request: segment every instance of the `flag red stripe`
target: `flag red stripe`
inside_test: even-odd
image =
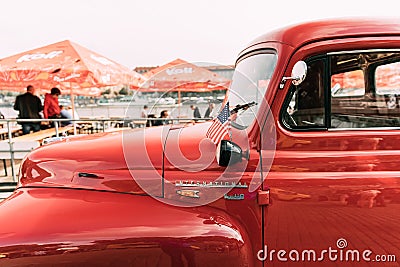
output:
[[[216,128],[215,131],[213,131],[212,135],[209,136],[209,138],[214,142],[212,143],[217,144],[223,137],[229,133],[228,131],[229,123],[225,122],[224,124],[220,124],[220,128],[219,126],[217,130]]]
[[[221,123],[218,121],[214,121],[214,122],[209,129],[207,133],[207,136],[212,136],[215,131],[220,127]]]
[[[209,130],[209,134],[210,134],[218,128],[219,124],[218,122],[214,122],[212,126]]]
[[[212,124],[208,130],[206,135],[209,136],[211,133],[215,128],[216,127],[218,126],[218,123],[215,119]]]
[[[210,136],[214,136],[216,133],[217,132],[218,132],[221,126],[221,124],[218,124],[220,125],[216,125],[218,126],[213,128],[215,129],[212,129],[211,133],[210,131]]]

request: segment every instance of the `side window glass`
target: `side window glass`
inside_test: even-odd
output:
[[[331,128],[363,128],[386,127],[396,127],[400,126],[400,119],[399,121],[400,109],[399,105],[400,97],[400,62],[392,62],[400,59],[400,53],[378,53],[373,53],[345,54],[332,56],[331,61]]]
[[[376,89],[376,93],[379,95],[400,95],[400,62],[396,62],[388,64],[378,66],[375,73]]]
[[[362,118],[364,110],[363,104],[365,92],[365,83],[364,72],[360,69],[356,70],[352,70],[331,75],[331,128],[356,128],[365,127]],[[334,65],[331,70],[335,70]]]
[[[350,71],[342,73],[335,74],[331,76],[331,87],[332,85],[331,91],[332,97],[340,97],[363,96],[365,93],[365,88],[364,75],[362,70],[353,70],[355,71]]]
[[[316,60],[307,63],[308,67],[308,70],[306,78],[300,85],[296,86],[292,85],[289,97],[283,109],[283,123],[290,128],[296,129],[307,128],[318,128],[325,127],[325,107],[323,79],[324,69],[324,60]]]

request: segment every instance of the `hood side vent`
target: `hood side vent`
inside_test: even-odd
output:
[[[101,177],[93,173],[79,172],[78,175],[80,177],[89,178],[98,179],[102,179],[105,177]]]

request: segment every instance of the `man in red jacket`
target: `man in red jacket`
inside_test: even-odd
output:
[[[61,118],[60,117],[60,113],[61,111],[59,106],[58,97],[61,93],[60,89],[56,87],[55,87],[51,89],[51,93],[46,93],[44,101],[44,105],[43,110],[44,118],[49,119]],[[54,126],[54,123],[51,123],[52,126]]]

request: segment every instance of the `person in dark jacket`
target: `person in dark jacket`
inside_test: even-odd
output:
[[[213,103],[209,103],[209,107],[207,109],[205,113],[204,118],[212,118],[211,114],[215,107],[215,104]]]
[[[190,107],[193,111],[193,118],[201,118],[201,115],[198,107],[194,105],[191,105]]]
[[[35,90],[34,86],[30,85],[27,88],[27,92],[23,94],[17,96],[14,105],[13,109],[19,111],[18,119],[42,119],[41,115],[39,114],[43,109],[41,101],[39,97],[35,95]],[[27,134],[31,131],[36,132],[40,130],[40,125],[41,125],[40,121],[38,122],[20,122],[22,128],[23,134]]]
[[[158,126],[163,125],[170,124],[173,123],[169,120],[165,120],[168,118],[170,118],[169,112],[168,110],[164,110],[162,111],[161,111],[159,119],[154,121],[153,126]]]

